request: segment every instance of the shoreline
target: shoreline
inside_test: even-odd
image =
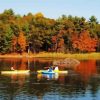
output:
[[[23,55],[17,54],[8,54],[0,55],[0,58],[69,58],[82,59],[100,59],[100,53],[87,53],[83,54],[81,53],[77,54],[79,53],[75,54],[71,54],[59,53],[51,53],[45,52],[41,52],[37,54],[30,54],[28,55],[27,53],[21,54]]]

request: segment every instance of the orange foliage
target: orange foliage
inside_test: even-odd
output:
[[[64,47],[64,43],[63,34],[64,33],[63,30],[60,30],[58,34],[54,36],[52,36],[51,40],[53,44],[52,49],[51,47],[51,51],[54,50],[52,51],[57,51],[58,53],[58,51],[62,52],[64,50],[62,48]],[[49,49],[49,51],[50,51],[50,50]]]
[[[26,39],[23,32],[20,32],[18,39],[18,43],[20,46],[22,52],[25,51],[26,47]]]
[[[85,51],[89,52],[96,51],[96,49],[95,49],[97,45],[97,40],[95,38],[91,38],[88,31],[85,31],[81,33],[80,34],[79,36],[75,35],[72,36],[72,44],[73,48],[76,48],[82,51]]]
[[[56,43],[57,41],[57,37],[56,36],[52,36],[52,43]]]
[[[15,51],[16,50],[17,38],[15,35],[12,37],[12,50]]]
[[[62,47],[60,46],[64,45],[64,39],[63,38],[61,39],[60,40],[58,44],[58,47]]]

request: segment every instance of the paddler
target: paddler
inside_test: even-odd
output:
[[[52,72],[53,70],[52,66],[50,66],[48,70],[48,72]]]
[[[58,66],[56,66],[54,70],[56,72],[60,71],[59,70]]]

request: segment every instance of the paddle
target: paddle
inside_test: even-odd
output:
[[[50,68],[48,67],[44,67],[44,69]]]
[[[51,67],[46,66],[48,67],[44,67],[44,69],[49,69]],[[56,67],[55,66],[51,66],[52,69]]]

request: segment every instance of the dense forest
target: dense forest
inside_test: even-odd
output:
[[[84,17],[80,17],[74,16],[74,17],[70,15],[66,16],[67,15],[63,15],[57,19],[53,19],[47,18],[41,13],[34,14],[30,13],[29,13],[26,15],[18,15],[14,13],[12,9],[7,9],[9,10],[6,10],[2,13],[0,13],[0,52],[1,54],[12,53],[16,53],[31,52],[35,53],[43,51],[52,52],[56,52],[73,53],[77,53],[96,52],[100,52],[100,25],[96,17],[95,16],[91,16],[87,21]]]

